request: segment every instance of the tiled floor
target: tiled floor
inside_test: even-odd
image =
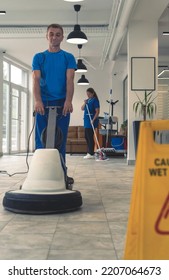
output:
[[[82,193],[83,203],[82,208],[77,211],[62,214],[40,215],[31,215],[17,214],[4,210],[2,203],[5,192],[12,189],[17,189],[22,183],[26,175],[20,174],[10,177],[4,174],[0,173],[0,259],[5,260],[13,259],[14,260],[23,259],[36,260],[84,260],[114,260],[123,258],[125,238],[133,176],[134,167],[127,165],[125,158],[121,157],[115,158],[111,157],[108,161],[100,161],[98,162],[93,159],[87,160],[83,159],[83,155],[67,155],[68,176],[73,176],[75,180],[74,189],[78,190]],[[0,170],[6,170],[9,174],[26,170],[25,156],[19,155],[17,156],[4,156],[0,158]],[[31,155],[28,161],[31,162]]]

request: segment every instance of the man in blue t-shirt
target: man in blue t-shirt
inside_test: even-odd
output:
[[[70,120],[70,115],[73,111],[73,107],[72,102],[74,91],[74,75],[76,67],[76,61],[73,55],[61,49],[60,45],[64,37],[63,34],[63,28],[58,24],[52,24],[47,27],[47,32],[46,36],[49,45],[47,50],[43,52],[35,54],[32,61],[33,81],[34,109],[36,113],[35,141],[35,148],[45,148],[42,139],[42,133],[47,126],[48,118],[48,106],[57,106],[62,107],[58,110],[57,123],[57,127],[61,130],[62,134],[62,139],[60,147],[58,149],[62,156],[65,163],[66,145],[68,128]]]

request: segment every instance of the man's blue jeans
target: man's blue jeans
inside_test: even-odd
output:
[[[53,101],[43,102],[45,107],[45,115],[41,115],[37,113],[36,116],[35,136],[35,149],[39,149],[44,148],[44,145],[42,139],[42,133],[47,126],[48,121],[48,117],[49,109],[46,107],[51,106],[57,106],[62,107],[57,109],[58,114],[56,118],[56,126],[61,129],[63,138],[62,137],[62,142],[60,148],[59,146],[59,151],[61,154],[63,158],[64,162],[66,162],[66,148],[67,136],[70,119],[70,113],[68,113],[65,117],[62,113],[64,102],[66,100],[60,99],[62,100],[57,100]]]

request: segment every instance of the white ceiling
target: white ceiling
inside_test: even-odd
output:
[[[125,26],[127,28],[128,18],[132,13],[138,18],[143,19],[146,13],[152,14],[146,7],[151,7],[154,15],[156,11],[155,6],[163,3],[163,9],[161,14],[168,4],[166,0],[103,0],[84,0],[83,2],[75,3],[68,2],[61,0],[17,0],[13,1],[9,0],[1,0],[0,10],[6,10],[6,16],[0,16],[0,50],[5,52],[9,55],[18,59],[31,66],[32,57],[37,52],[47,49],[48,44],[45,38],[46,30],[46,26],[52,23],[58,23],[64,26],[65,39],[62,44],[62,48],[73,53],[77,58],[79,52],[77,46],[66,42],[66,38],[69,32],[73,30],[73,27],[76,22],[77,13],[74,11],[73,4],[81,4],[81,9],[78,15],[78,22],[81,26],[82,31],[85,32],[88,38],[88,43],[83,45],[81,52],[81,56],[89,63],[88,67],[101,68],[109,57],[110,52],[120,21],[123,20],[124,27],[121,30],[121,39],[118,43],[119,55],[126,55],[127,51],[125,36]],[[159,22],[159,63],[165,64],[169,65],[169,36],[165,37],[160,34],[165,29],[169,30],[169,10],[167,9],[163,14]]]

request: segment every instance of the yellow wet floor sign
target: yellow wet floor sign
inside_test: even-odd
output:
[[[128,225],[126,239],[124,259],[132,260],[151,260],[165,259],[169,260],[169,144],[163,144],[157,143],[154,139],[155,131],[165,130],[169,130],[169,120],[160,120],[158,121],[146,121],[141,123],[135,170],[133,183],[130,209]]]

